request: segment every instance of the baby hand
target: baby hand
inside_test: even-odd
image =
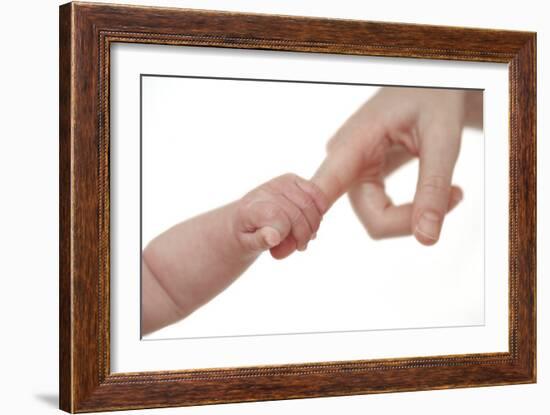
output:
[[[255,253],[270,249],[271,255],[277,259],[285,258],[296,249],[301,251],[305,250],[309,241],[314,238],[323,215],[329,207],[327,199],[320,189],[313,183],[293,174],[285,174],[263,184],[248,193],[238,202],[233,224],[236,237],[245,251]]]

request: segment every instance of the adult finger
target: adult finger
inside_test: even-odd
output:
[[[348,193],[351,205],[356,215],[370,236],[374,239],[380,239],[393,237],[410,235],[412,233],[411,229],[412,203],[407,203],[399,205],[394,205],[382,186],[379,184],[367,183],[353,186]],[[453,185],[448,203],[447,212],[448,212],[458,205],[462,198],[462,191],[457,187]]]
[[[311,181],[320,188],[327,198],[330,207],[343,193],[347,192],[353,183],[360,175],[364,167],[365,162],[371,155],[380,150],[380,146],[384,138],[382,130],[374,124],[357,132],[351,137],[337,145],[333,145],[328,149],[326,157],[312,178]]]
[[[460,187],[452,185],[451,189],[447,213],[454,209],[462,200],[463,198],[463,193]]]
[[[384,182],[385,178],[414,157],[406,147],[397,143],[392,143],[385,148],[384,162],[379,173],[352,186],[348,192],[348,196],[352,207],[356,215],[372,238],[377,239],[407,235],[411,235],[411,225],[412,203],[395,206],[386,192]]]
[[[340,147],[336,150],[328,153],[326,157],[315,173],[311,180],[314,183],[320,188],[327,197],[330,206],[348,189],[359,174],[361,166],[362,158],[359,152],[347,147]]]
[[[384,164],[383,173],[384,177],[387,177],[414,158],[413,154],[404,146],[400,144],[392,144],[387,150],[385,158],[386,160]]]
[[[432,125],[421,133],[421,142],[419,152],[420,161],[417,188],[413,204],[412,221],[412,231],[419,242],[425,245],[433,245],[439,238],[444,218],[449,206],[449,201],[451,197],[451,181],[460,146],[460,129],[451,123],[445,123],[446,119],[436,125]]]
[[[355,185],[349,190],[348,194],[352,208],[370,236],[374,239],[399,236],[410,234],[410,223],[412,204],[410,203],[398,206],[395,206],[385,191],[383,182],[368,182]]]

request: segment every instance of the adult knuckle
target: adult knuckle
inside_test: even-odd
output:
[[[447,193],[450,189],[450,184],[448,180],[445,176],[439,175],[431,175],[422,179],[420,185],[420,190],[425,193],[430,194],[438,194]]]

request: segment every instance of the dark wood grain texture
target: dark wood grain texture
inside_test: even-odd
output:
[[[536,37],[534,33],[479,29],[340,20],[81,3],[70,3],[60,7],[60,374],[60,408],[69,412],[76,412],[250,401],[493,385],[535,382],[536,373]],[[110,45],[114,42],[143,43],[255,49],[510,63],[510,219],[509,242],[510,315],[509,352],[415,358],[311,363],[276,366],[135,373],[110,373],[109,303],[110,293],[109,202],[109,71]]]
[[[60,352],[59,367],[60,380],[59,401],[60,407],[68,411],[73,409],[72,385],[73,385],[71,358],[72,353],[71,346],[72,331],[71,310],[71,302],[73,291],[71,287],[71,256],[72,248],[70,232],[71,228],[71,193],[71,142],[73,138],[71,124],[73,118],[71,103],[73,101],[71,83],[72,74],[71,69],[72,42],[71,37],[72,30],[71,9],[63,6],[60,10],[59,51],[59,103],[60,107],[59,120],[60,149],[59,160],[59,187],[60,191],[59,208],[59,237],[60,241],[59,260],[60,279],[59,284],[59,348]]]

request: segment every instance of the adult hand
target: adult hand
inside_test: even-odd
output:
[[[445,214],[462,200],[462,192],[459,187],[452,185],[453,170],[459,153],[462,130],[465,125],[480,127],[482,122],[482,94],[477,91],[445,90],[441,89],[384,87],[352,115],[336,133],[327,145],[327,156],[312,179],[325,194],[331,204],[347,191],[354,210],[370,235],[375,239],[413,234],[424,245],[433,245],[439,238]],[[384,180],[386,176],[412,157],[419,157],[419,172],[414,201],[396,207],[384,190]]]

